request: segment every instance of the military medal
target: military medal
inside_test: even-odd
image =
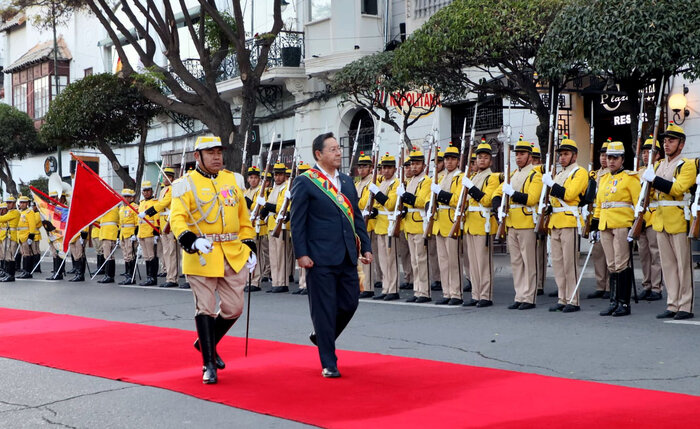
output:
[[[343,193],[338,193],[337,195],[337,199],[338,203],[342,203],[341,204],[344,202],[344,198],[342,194]]]

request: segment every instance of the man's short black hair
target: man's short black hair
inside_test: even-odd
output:
[[[323,151],[324,145],[325,140],[329,138],[333,138],[334,136],[332,132],[329,132],[318,135],[313,141],[312,146],[312,152],[315,160],[317,160],[316,151]]]

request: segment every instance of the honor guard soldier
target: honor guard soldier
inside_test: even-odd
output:
[[[52,257],[53,267],[51,276],[46,278],[46,280],[62,280],[65,273],[65,264],[64,259],[60,256],[63,238],[61,232],[53,226],[53,224],[48,220],[43,220],[42,223],[47,233],[48,238],[50,253]],[[58,199],[58,191],[50,191],[48,196],[54,199]]]
[[[114,283],[116,272],[115,261],[113,251],[117,244],[119,229],[119,207],[115,206],[100,218],[100,222],[99,237],[102,248],[104,268],[104,277],[97,282],[103,284]]]
[[[441,275],[439,261],[438,262],[437,240],[436,236],[431,233],[428,242],[428,253],[429,279],[433,279],[433,280],[430,286],[431,291],[442,291]],[[446,172],[444,160],[444,154],[438,146],[436,155],[437,159],[436,170],[432,173],[438,175],[438,184]],[[429,214],[430,211],[429,202],[426,208],[426,214]]]
[[[306,280],[306,270],[300,267],[299,272],[299,288],[291,294],[302,295],[308,295],[307,285]],[[311,169],[311,166],[301,161],[297,168],[297,176],[302,174]],[[297,266],[296,258],[291,262]],[[358,270],[358,275],[360,274],[361,270]],[[360,282],[360,286],[362,287],[362,282]],[[292,249],[293,251],[293,246],[290,246]],[[357,264],[360,265],[366,265],[364,264]],[[292,207],[289,208],[292,210]]]
[[[663,281],[660,255],[656,232],[653,227],[653,220],[656,209],[657,203],[652,199],[647,210],[644,215],[644,227],[637,242],[639,251],[639,256],[643,274],[642,291],[638,298],[650,301],[660,300],[662,296]],[[652,147],[653,135],[645,141],[642,147],[643,166],[639,170],[640,177],[645,172]],[[657,148],[655,159],[651,161],[651,165],[655,165],[662,153],[658,139],[655,143]],[[653,193],[649,195],[653,197]]]
[[[35,203],[32,203],[31,208],[33,212],[34,216],[35,226],[37,232],[34,240],[32,244],[32,250],[34,261],[33,259],[32,265],[37,273],[42,273],[40,264],[41,258],[40,243],[42,238],[41,233],[42,223],[41,216]]]
[[[5,268],[5,257],[7,240],[9,239],[9,232],[10,234],[8,223],[7,221],[0,221],[0,278],[1,278],[7,275]],[[7,203],[3,202],[0,202],[0,218],[6,215],[7,211]]]
[[[470,270],[470,266],[468,246],[468,241],[465,236],[461,241],[462,243],[462,250],[461,248],[462,255],[462,275],[467,279],[463,287],[463,292],[471,292],[472,288]],[[476,167],[476,153],[472,152],[470,159],[469,166],[467,173],[466,173],[471,180],[478,171]]]
[[[680,320],[694,317],[693,310],[694,287],[692,272],[693,266],[689,240],[687,236],[688,230],[690,189],[696,181],[697,173],[696,165],[692,160],[682,157],[682,152],[686,138],[683,128],[671,122],[663,135],[666,158],[655,164],[655,170],[650,168],[643,172],[642,178],[652,186],[657,207],[653,217],[653,227],[657,234],[663,276],[667,291],[667,309],[656,317],[660,319],[669,318]]]
[[[428,276],[427,256],[427,249],[423,234],[423,225],[424,219],[427,215],[425,207],[429,203],[431,195],[431,180],[425,173],[425,155],[415,147],[408,157],[411,164],[412,174],[401,197],[407,212],[404,218],[404,230],[408,244],[413,272],[413,285],[414,295],[405,302],[426,303],[431,301],[430,288]]]
[[[125,277],[123,281],[119,282],[120,285],[127,285],[134,284],[133,277],[136,266],[135,255],[135,248],[137,244],[137,224],[139,219],[137,214],[138,208],[134,203],[135,191],[131,189],[123,188],[121,193],[133,210],[123,203],[119,208],[120,245],[123,254],[125,267]]]
[[[536,233],[536,260],[537,282],[537,295],[544,295],[544,281],[546,277],[547,267],[547,236],[540,236]],[[544,174],[544,167],[541,162],[541,152],[539,147],[532,144],[532,162],[535,171],[538,171],[541,175]],[[557,297],[557,292],[555,292],[550,296]]]
[[[475,151],[477,172],[471,180],[466,174],[462,178],[462,184],[468,192],[467,209],[464,224],[464,232],[466,236],[472,286],[472,297],[470,301],[466,302],[465,306],[487,307],[493,305],[493,256],[492,235],[496,233],[497,227],[496,220],[492,213],[492,200],[501,182],[501,174],[492,172],[491,168],[492,154],[492,147],[483,139]]]
[[[634,172],[624,170],[624,155],[625,149],[623,143],[618,141],[611,141],[607,148],[607,164],[609,172],[600,179],[596,200],[596,206],[591,231],[600,231],[600,241],[603,247],[609,275],[610,304],[608,309],[600,312],[601,316],[625,316],[631,314],[630,305],[631,290],[634,282],[634,273],[630,263],[632,247],[628,241],[629,229],[635,220],[634,207],[639,198],[641,187],[639,176]]]
[[[259,258],[258,262],[261,266],[261,282],[271,282],[271,269],[268,234],[267,220],[260,216],[255,226],[256,230],[256,235],[259,231],[261,246],[256,254]],[[268,172],[265,176],[265,191],[264,195],[257,195],[267,199],[272,189],[273,177],[272,173]],[[260,287],[254,287],[252,291],[260,290]],[[262,262],[259,260],[262,258]]]
[[[459,247],[458,240],[451,239],[449,235],[454,224],[455,212],[461,188],[460,180],[462,176],[458,167],[460,155],[458,148],[451,145],[444,152],[445,173],[439,180],[439,184],[431,183],[431,192],[436,194],[437,216],[433,225],[433,234],[436,238],[437,254],[440,271],[440,277],[443,295],[442,299],[436,301],[436,305],[462,305],[461,275],[459,264]]]
[[[140,201],[138,210],[139,214],[138,235],[139,243],[146,267],[146,279],[138,284],[141,286],[153,286],[157,285],[157,277],[159,264],[155,249],[157,243],[159,232],[153,229],[152,225],[157,226],[158,222],[156,215],[151,216],[146,213],[149,209],[155,205],[157,201],[153,197],[153,189],[150,181],[143,181],[141,187],[143,199]],[[145,219],[149,220],[150,225]]]
[[[69,280],[69,282],[80,282],[85,281],[85,274],[87,263],[85,253],[85,244],[89,237],[89,227],[86,227],[69,242],[69,249],[74,262],[75,273],[74,277]]]
[[[381,293],[371,299],[388,301],[399,299],[398,286],[398,257],[396,240],[389,236],[389,216],[393,214],[397,199],[396,191],[401,182],[395,177],[396,169],[396,159],[387,152],[380,162],[383,181],[378,185],[373,183],[367,186],[369,190],[374,196],[374,203],[372,216],[376,214],[376,223],[373,231],[377,237],[377,253],[378,264],[381,270],[383,281]]]
[[[608,265],[603,247],[599,239],[594,239],[591,257],[594,267],[596,282],[596,290],[592,293],[587,295],[587,299],[602,298],[610,298],[610,285]],[[600,169],[591,171],[589,176],[596,181],[597,189],[600,189],[601,178],[610,172],[607,163],[607,152],[608,146],[612,139],[608,138],[601,147],[600,151],[599,160],[601,165]],[[597,203],[593,203],[595,212]]]
[[[177,248],[177,243],[173,234],[169,226],[170,208],[172,195],[171,190],[171,185],[175,176],[175,170],[172,166],[163,168],[164,176],[164,185],[160,190],[158,199],[151,207],[146,210],[146,215],[154,217],[159,213],[159,223],[161,231],[159,239],[162,245],[163,257],[166,273],[166,282],[160,285],[160,287],[169,288],[178,286],[178,271]]]
[[[265,264],[266,254],[262,249],[267,249],[267,234],[262,235],[259,233],[261,220],[256,220],[256,240],[258,247],[258,262],[254,271],[250,285],[246,286],[246,290],[252,287],[251,291],[258,291],[261,289],[256,285],[261,282],[262,270]],[[250,211],[254,202],[256,201],[262,185],[260,169],[256,166],[250,166],[247,171],[247,178],[248,187],[244,192],[247,207]]]
[[[413,272],[411,264],[411,259],[409,247],[404,230],[405,220],[405,216],[401,219],[400,226],[400,234],[396,239],[398,256],[401,266],[401,270],[404,275],[404,282],[400,283],[399,289],[406,290],[414,288],[413,281]],[[405,180],[402,184],[404,192],[406,185],[413,175],[409,153],[409,157],[404,161],[403,170]],[[416,150],[415,146],[413,149]]]
[[[495,210],[500,210],[502,194],[507,194],[510,198],[507,214],[499,212],[499,218],[504,217],[507,230],[507,240],[511,263],[515,293],[514,303],[507,308],[523,310],[535,308],[536,288],[536,242],[535,223],[533,218],[542,188],[542,175],[532,164],[532,145],[528,142],[523,140],[521,136],[514,149],[517,168],[511,175],[509,183],[504,183],[500,191],[496,191],[492,204]]]
[[[273,173],[274,184],[270,192],[267,197],[259,201],[263,206],[260,215],[261,219],[266,219],[268,236],[270,260],[272,283],[271,289],[266,292],[273,293],[285,293],[289,291],[288,286],[288,259],[287,250],[290,246],[288,242],[289,237],[287,236],[288,224],[286,220],[281,234],[277,237],[272,236],[277,223],[277,219],[276,215],[281,208],[285,197],[285,193],[289,192],[286,174],[286,165],[282,163],[276,163],[273,167]]]
[[[105,259],[104,258],[100,237],[100,229],[99,220],[92,224],[89,228],[89,239],[96,252],[97,267],[98,271],[97,274],[100,275],[104,274],[104,269],[103,264]]]
[[[580,233],[583,225],[579,208],[579,202],[588,185],[588,172],[576,163],[578,151],[576,143],[565,135],[557,150],[559,163],[563,169],[553,178],[550,172],[546,172],[542,177],[543,184],[551,188],[550,197],[552,214],[548,225],[550,237],[550,253],[558,291],[558,303],[548,309],[550,311],[575,312],[580,310],[578,290],[574,295],[579,274],[578,262]]]
[[[20,196],[18,200],[20,216],[17,226],[17,237],[20,244],[20,249],[22,257],[22,265],[23,271],[15,278],[22,279],[29,279],[33,278],[31,273],[34,260],[32,246],[38,232],[36,228],[35,220],[33,211],[29,206],[29,198],[26,196]]]
[[[244,301],[243,290],[256,261],[254,240],[255,234],[242,190],[237,186],[235,174],[223,169],[223,154],[221,140],[216,137],[199,137],[195,144],[196,169],[174,182],[172,192],[171,215],[171,227],[183,250],[183,271],[193,291],[196,310],[195,320],[199,339],[195,343],[195,348],[201,350],[203,361],[203,384],[217,383],[217,368],[222,369],[225,365],[216,352],[216,345],[241,315]],[[219,310],[217,311],[217,292],[219,297]]]
[[[369,200],[369,191],[368,187],[372,179],[372,171],[373,163],[371,157],[361,151],[357,164],[358,179],[355,185],[356,192],[359,197],[359,207],[363,209],[363,215],[368,211],[367,207]],[[370,298],[375,295],[373,288],[376,278],[372,273],[377,271],[374,266],[377,262],[370,264],[358,264],[358,270],[362,270],[361,283],[361,291],[359,295],[359,299]],[[374,229],[376,222],[376,218],[368,218],[366,228],[371,240],[372,246],[376,246],[376,238],[374,234]]]
[[[3,245],[4,249],[5,275],[0,280],[0,282],[15,282],[16,266],[15,253],[16,255],[18,247],[18,233],[17,229],[20,217],[20,212],[16,208],[16,198],[10,195],[6,200],[7,208],[7,212],[0,216],[0,222],[6,222],[6,229],[7,233]]]

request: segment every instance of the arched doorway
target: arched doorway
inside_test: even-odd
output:
[[[341,137],[340,143],[343,148],[343,160],[342,164],[343,170],[353,177],[356,175],[356,164],[361,152],[371,156],[372,145],[374,138],[374,120],[366,109],[360,109],[355,112],[350,121],[348,132],[348,136]],[[358,139],[358,146],[354,158],[351,163],[351,159],[355,137],[357,134],[358,127],[360,127]],[[349,168],[352,164],[352,169]]]

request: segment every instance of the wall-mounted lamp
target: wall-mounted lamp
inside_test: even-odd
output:
[[[690,113],[689,109],[687,109],[687,102],[686,95],[689,91],[688,87],[684,83],[682,93],[678,93],[674,94],[669,98],[668,103],[669,108],[674,112],[673,119],[676,124],[682,124]],[[681,110],[684,113],[681,116]]]
[[[290,3],[285,0],[281,0],[280,7],[281,5],[281,12],[284,12],[289,4]]]

